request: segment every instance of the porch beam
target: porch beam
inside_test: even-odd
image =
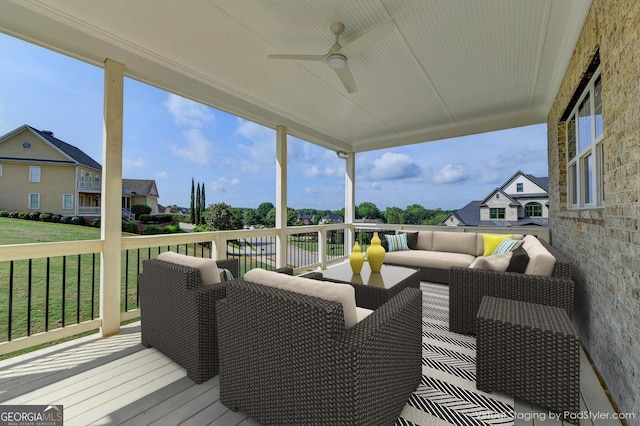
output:
[[[346,159],[345,180],[345,224],[353,225],[355,218],[355,152],[349,152]],[[348,254],[352,249],[355,239],[355,232],[352,226],[349,226],[345,231],[345,254]]]
[[[275,226],[278,231],[276,238],[276,267],[280,268],[287,265],[287,236],[286,232],[287,224],[287,132],[287,126],[280,125],[276,127],[276,217]]]
[[[124,65],[108,58],[105,62],[104,88],[103,137],[102,199],[101,208],[101,238],[104,242],[104,249],[101,255],[100,282],[100,316],[102,321],[101,332],[103,336],[117,334],[120,330],[120,294],[121,272],[121,208],[122,184],[123,120]]]

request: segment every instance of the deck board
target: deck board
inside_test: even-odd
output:
[[[63,404],[66,425],[170,425],[259,426],[258,422],[241,412],[232,412],[219,401],[219,378],[215,377],[199,386],[186,377],[186,371],[153,348],[146,348],[140,342],[139,323],[124,327],[120,335],[104,338],[93,336],[84,337],[73,344],[67,343],[0,362],[0,404]],[[585,354],[581,351],[581,410],[597,413],[614,411]],[[562,422],[549,418],[547,409],[516,399],[516,426],[562,425]],[[621,425],[620,421],[582,419],[581,426]]]

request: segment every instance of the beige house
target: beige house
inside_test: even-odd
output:
[[[27,125],[23,125],[0,138],[0,210],[13,211],[34,211],[54,213],[66,216],[98,216],[101,212],[102,166],[81,150],[55,137],[52,131],[39,130]],[[158,191],[154,180],[122,179],[122,209],[129,210],[134,204],[148,204],[152,209],[152,214],[158,214]]]

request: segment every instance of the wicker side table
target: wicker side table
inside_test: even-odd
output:
[[[486,296],[482,300],[476,319],[477,345],[477,388],[485,392],[498,391],[505,392],[561,413],[565,421],[576,422],[577,417],[569,414],[579,412],[580,342],[576,332],[565,311],[562,308]]]

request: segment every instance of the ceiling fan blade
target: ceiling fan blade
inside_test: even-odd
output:
[[[348,93],[353,93],[358,91],[357,87],[350,70],[348,64],[344,64],[346,65],[342,68],[335,70],[338,76]]]
[[[390,20],[378,25],[368,32],[345,46],[337,53],[343,54],[349,58],[357,55],[370,46],[379,41],[394,31],[394,26],[393,21]]]
[[[271,54],[273,55],[268,55],[268,59],[280,59],[297,60],[320,61],[326,61],[326,55],[315,55],[293,54]]]

